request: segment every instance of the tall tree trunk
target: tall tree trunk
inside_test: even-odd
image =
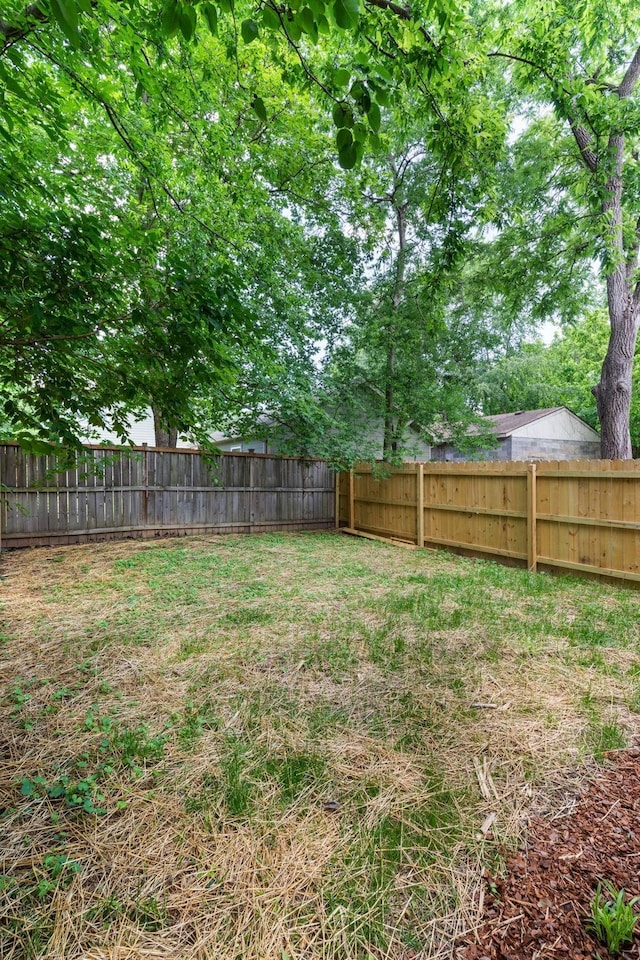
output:
[[[606,459],[630,459],[632,455],[630,432],[630,414],[632,387],[632,371],[637,335],[637,320],[638,308],[634,294],[634,277],[637,267],[638,254],[637,241],[630,251],[625,249],[622,208],[624,136],[615,132],[610,135],[608,145],[608,160],[611,171],[607,181],[605,199],[602,206],[602,212],[609,238],[610,247],[615,258],[615,265],[607,277],[607,297],[610,326],[610,339],[599,382],[593,389],[601,428],[601,458]]]
[[[155,438],[155,446],[165,448],[176,448],[177,444],[177,436],[178,432],[176,428],[167,426],[163,419],[162,415],[157,407],[153,407],[154,428]]]
[[[632,370],[638,329],[636,315],[629,296],[625,296],[626,304],[621,304],[617,296],[612,305],[610,292],[609,297],[609,307],[611,324],[608,350],[603,364],[599,383],[593,388],[601,430],[601,459],[632,459],[632,452],[629,423],[632,392]]]
[[[391,330],[387,350],[386,375],[384,406],[383,460],[388,461],[397,449],[397,428],[393,414],[394,404],[395,345],[392,331]]]
[[[394,414],[395,400],[394,382],[396,363],[395,330],[395,316],[404,296],[407,246],[406,227],[406,216],[407,204],[396,200],[396,190],[401,185],[396,167],[394,162],[393,166],[394,178],[394,191],[391,198],[395,213],[398,244],[398,255],[396,265],[396,272],[391,300],[391,314],[388,331],[384,413],[383,459],[387,462],[398,450],[398,433],[402,429],[402,425]]]

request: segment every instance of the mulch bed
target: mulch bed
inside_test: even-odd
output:
[[[538,819],[528,829],[527,850],[509,858],[505,879],[487,880],[487,895],[489,904],[483,924],[459,955],[464,960],[592,960],[598,955],[604,960],[610,960],[611,954],[585,927],[598,882],[607,880],[630,896],[640,895],[640,747],[616,754],[579,797],[572,812],[561,819]],[[619,958],[640,958],[640,930]]]

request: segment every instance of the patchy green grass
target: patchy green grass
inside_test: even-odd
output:
[[[640,595],[593,582],[551,577],[430,551],[412,551],[332,534],[274,536],[199,538],[26,551],[4,559],[0,708],[8,758],[1,775],[0,919],[4,958],[182,957],[242,960],[371,960],[453,956],[455,937],[474,924],[482,866],[496,867],[503,848],[518,842],[525,814],[552,804],[557,787],[579,782],[590,763],[625,745],[640,727]],[[489,812],[498,814],[491,836],[483,838],[478,829]]]

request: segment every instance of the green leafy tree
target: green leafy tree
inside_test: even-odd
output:
[[[636,5],[625,0],[570,3],[565,0],[555,0],[542,6],[521,0],[486,15],[499,17],[500,25],[489,57],[503,61],[521,98],[547,120],[537,122],[546,128],[546,138],[537,137],[538,148],[553,150],[555,165],[550,171],[549,187],[564,195],[563,226],[557,219],[554,227],[541,208],[536,219],[546,237],[561,236],[572,246],[577,241],[577,227],[582,237],[582,255],[598,259],[606,289],[610,333],[600,377],[594,387],[604,458],[631,457],[630,418],[633,361],[640,318],[639,251],[640,223],[640,186],[637,157],[640,133],[638,118],[638,81],[640,77],[640,13]],[[551,254],[550,269],[561,266],[555,263]]]
[[[15,9],[15,20],[0,23],[5,42],[1,62],[5,87],[4,164],[0,173],[2,278],[0,286],[0,369],[4,421],[15,435],[77,441],[81,422],[126,433],[128,414],[152,405],[167,436],[190,429],[203,439],[212,422],[226,410],[234,383],[254,364],[273,364],[290,342],[316,336],[319,313],[306,310],[310,299],[322,300],[322,262],[311,263],[308,250],[320,251],[321,237],[341,236],[328,198],[335,170],[324,134],[310,121],[317,111],[304,94],[283,104],[280,72],[261,45],[238,45],[238,26],[230,20],[217,38],[208,31],[197,46],[183,46],[147,24],[144,15],[124,17],[121,5],[106,5],[85,16],[81,42],[73,24],[61,23],[67,5],[40,11]]]
[[[479,393],[484,414],[495,414],[518,410],[565,406],[597,429],[598,421],[593,385],[597,382],[603,353],[606,349],[609,336],[608,318],[604,310],[590,312],[583,320],[562,329],[548,346],[541,341],[525,343],[496,362],[485,366],[479,377]],[[640,446],[640,358],[635,357],[632,371],[633,388],[630,415],[630,430],[632,447],[636,452]]]

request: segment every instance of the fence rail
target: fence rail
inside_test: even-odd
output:
[[[493,557],[503,557],[534,570],[539,567],[564,569],[640,583],[640,461],[582,461],[465,463],[419,463],[388,471],[381,476],[366,466],[341,476],[338,497],[338,521],[350,531],[425,546],[443,547]]]
[[[195,451],[173,451],[144,448],[124,449],[87,446],[71,468],[61,471],[56,457],[27,454],[15,444],[0,444],[0,482],[2,486],[0,524],[3,548],[74,543],[128,536],[147,537],[201,533],[246,532],[333,527],[335,514],[335,475],[323,461],[250,454],[225,454],[210,459]]]

